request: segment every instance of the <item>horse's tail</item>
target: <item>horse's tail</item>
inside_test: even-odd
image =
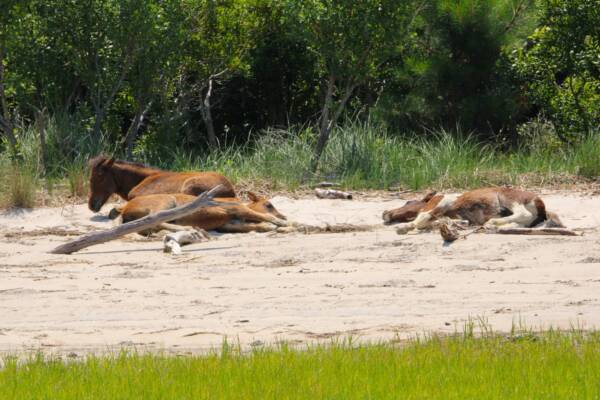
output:
[[[547,215],[546,223],[546,227],[557,228],[565,228],[565,226],[560,219],[556,213],[552,212],[546,211],[546,217]]]
[[[531,226],[536,226],[544,222],[545,227],[554,228],[564,228],[564,225],[556,213],[548,211],[547,210],[543,201],[537,196],[534,200],[534,204],[537,210],[537,218]]]

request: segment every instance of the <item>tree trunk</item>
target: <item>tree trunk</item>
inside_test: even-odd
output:
[[[218,143],[215,132],[213,118],[212,120],[211,104],[210,102],[212,94],[213,79],[212,77],[209,79],[207,92],[203,99],[200,103],[200,107],[201,113],[205,126],[207,133],[209,145],[212,151],[218,147]]]
[[[36,116],[35,121],[36,127],[39,133],[40,141],[41,160],[42,166],[42,172],[44,176],[47,172],[48,166],[47,154],[46,137],[47,122],[45,113],[46,109],[45,108],[41,110],[37,108],[35,112]]]
[[[313,173],[317,171],[318,165],[322,154],[327,144],[331,132],[341,115],[349,99],[357,85],[350,82],[347,85],[343,96],[332,117],[329,115],[332,107],[333,99],[333,91],[335,84],[335,76],[330,76],[327,86],[327,90],[321,117],[320,124],[320,131],[319,136],[315,150],[315,154],[311,164],[311,170]]]
[[[95,104],[94,107],[95,112],[93,132],[93,139],[96,144],[100,142],[101,130],[102,125],[104,117],[104,112],[102,108],[99,104]]]
[[[138,107],[136,114],[126,134],[125,140],[126,144],[126,154],[128,159],[132,159],[133,155],[133,148],[141,127],[143,124],[145,117],[149,110],[151,106],[152,102],[149,102],[147,106],[144,109],[142,106]]]
[[[54,248],[50,253],[55,254],[70,254],[90,246],[106,242],[128,234],[145,230],[158,225],[164,222],[177,219],[192,213],[201,208],[220,204],[215,203],[211,200],[215,193],[223,186],[219,185],[209,191],[203,193],[193,201],[182,206],[162,211],[131,222],[126,223],[111,229],[100,232],[94,232],[83,236],[75,240]]]
[[[103,102],[102,99],[102,90],[98,88],[97,98],[92,100],[95,111],[95,119],[93,131],[94,139],[99,141],[101,132],[102,125],[106,112],[110,107],[116,95],[122,86],[124,80],[134,58],[129,53],[124,61],[119,77]]]
[[[0,43],[0,107],[2,108],[2,112],[0,114],[0,129],[4,134],[7,138],[11,151],[14,155],[16,148],[17,142],[16,138],[14,134],[14,127],[11,121],[10,114],[8,108],[8,103],[6,99],[4,84],[4,48],[2,43]]]
[[[328,81],[322,110],[319,123],[319,135],[313,159],[311,163],[311,172],[316,172],[321,155],[327,143],[329,137],[330,129],[329,130],[330,122],[329,115],[333,99],[333,92],[335,85],[335,77],[330,74]]]

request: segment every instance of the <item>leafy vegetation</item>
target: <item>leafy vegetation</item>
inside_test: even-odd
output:
[[[590,399],[600,397],[600,336],[596,333],[547,331],[543,333],[521,332],[505,336],[487,332],[480,338],[468,330],[464,333],[445,338],[433,337],[397,344],[386,343],[366,345],[356,345],[349,341],[297,350],[283,344],[274,348],[259,348],[246,353],[225,343],[219,352],[199,357],[173,357],[158,355],[123,354],[103,357],[89,357],[82,361],[44,360],[42,356],[23,362],[8,358],[0,372],[0,396],[4,399],[60,399],[83,398],[108,399],[162,399],[167,398],[190,399],[218,398],[237,399],[316,399],[413,398],[444,399],[484,398],[489,399]]]
[[[595,0],[495,0],[375,1],[317,0],[311,1],[239,0],[167,1],[149,0],[95,0],[90,2],[47,0],[7,1],[0,19],[0,158],[39,180],[68,179],[72,194],[85,192],[81,169],[88,157],[101,151],[174,169],[197,167],[220,169],[236,179],[275,180],[275,184],[295,186],[330,175],[353,187],[468,186],[487,183],[514,182],[518,173],[542,176],[557,173],[597,177],[597,149],[584,146],[597,143],[600,103],[600,20]]]
[[[558,136],[562,141],[569,142],[580,139],[582,134],[598,134],[600,127],[600,14],[597,0],[554,1],[547,0],[542,3],[540,25],[530,37],[526,45],[516,53],[515,60],[516,69],[521,75],[528,90],[524,92],[543,110],[553,123]]]

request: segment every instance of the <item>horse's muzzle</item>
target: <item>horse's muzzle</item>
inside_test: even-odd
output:
[[[88,201],[88,206],[91,211],[95,212],[99,212],[104,202],[101,200],[94,199],[90,199],[89,203]]]

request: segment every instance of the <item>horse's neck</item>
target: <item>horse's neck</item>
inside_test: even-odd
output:
[[[113,167],[113,173],[115,176],[115,181],[117,185],[117,194],[127,200],[129,192],[143,180],[149,176],[161,172],[160,170],[151,168],[133,166],[125,164],[117,164],[115,163]]]

